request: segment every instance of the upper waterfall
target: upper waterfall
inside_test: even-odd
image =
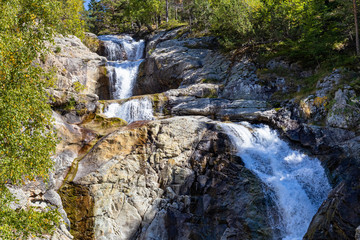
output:
[[[144,40],[135,41],[134,39],[126,35],[123,36],[109,35],[98,36],[98,39],[104,42],[106,56],[109,61],[106,65],[107,70],[110,81],[110,93],[112,99],[121,99],[128,98],[132,96],[132,91],[137,75],[139,67],[143,59],[145,44]]]
[[[112,61],[127,60],[134,61],[142,59],[145,46],[144,40],[135,41],[133,38],[127,35],[118,36],[116,35],[104,35],[97,37],[104,42],[106,56],[108,60]]]
[[[264,125],[253,126],[246,122],[238,124],[225,123],[221,125],[227,133],[236,147],[239,155],[244,162],[246,167],[255,173],[274,193],[270,195],[276,205],[280,220],[276,222],[275,218],[270,219],[275,232],[280,232],[280,238],[286,240],[302,239],[307,230],[308,226],[320,205],[326,198],[331,189],[323,169],[318,159],[312,158],[300,152],[291,149],[287,143],[280,139],[275,131]]]

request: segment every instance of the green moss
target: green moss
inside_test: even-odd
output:
[[[219,79],[211,78],[205,78],[201,80],[201,83],[211,83],[216,84],[214,83],[218,83],[221,81]]]
[[[86,89],[86,86],[82,84],[79,82],[74,82],[73,85],[74,90],[78,93]]]
[[[294,75],[293,72],[290,71],[290,69],[282,67],[277,67],[273,69],[264,68],[260,69],[257,69],[256,73],[259,79],[265,78],[270,74],[275,74],[280,77],[290,77]]]
[[[151,48],[148,52],[148,55],[150,55],[154,52],[155,48]]]
[[[168,31],[179,27],[183,27],[188,25],[188,23],[184,22],[180,22],[174,19],[170,19],[168,22],[163,22],[159,27],[160,29],[164,29]]]
[[[76,110],[76,113],[80,116],[82,116],[86,114],[87,112],[88,114],[88,109],[87,108],[83,108],[79,110]]]
[[[169,115],[171,114],[169,108],[168,103],[168,99],[164,94],[160,93],[159,94],[155,94],[151,95],[150,96],[152,100],[153,105],[153,109],[154,113],[159,113],[159,112],[165,115]]]
[[[85,186],[79,185],[72,183],[67,183],[59,190],[59,194],[62,200],[63,206],[66,213],[71,223],[70,233],[73,235],[75,240],[90,240],[94,239],[94,230],[93,232],[94,224],[94,200],[90,193],[89,189]]]
[[[284,94],[283,92],[278,92],[273,95],[274,99],[285,100],[294,98],[299,100],[311,94],[314,94],[316,90],[316,86],[318,81],[323,79],[323,78],[328,75],[332,72],[324,69],[319,69],[316,73],[309,77],[297,79],[298,78],[291,79],[291,83],[287,83],[293,86],[294,87],[298,85],[302,86],[301,87],[300,91],[296,91],[295,89]]]
[[[87,117],[81,124],[81,126],[82,126],[93,131],[99,135],[99,136],[103,136],[108,134],[128,124],[125,120],[118,118],[107,118],[104,116],[100,114],[90,113]]]
[[[71,97],[64,107],[63,108],[64,110],[69,111],[74,110],[76,105],[76,99],[75,101],[74,97]]]
[[[62,49],[61,48],[60,46],[56,46],[55,51],[54,49],[54,53],[58,54],[59,53],[60,53]]]
[[[185,33],[189,32],[189,28],[187,27],[183,27],[177,34],[174,39],[178,39],[184,35]]]
[[[213,88],[211,89],[210,90],[210,91],[204,95],[204,98],[218,98],[218,94],[217,89]]]

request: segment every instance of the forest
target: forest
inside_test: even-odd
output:
[[[356,68],[359,61],[359,47],[357,17],[358,8],[356,0],[183,0],[91,0],[88,10],[84,10],[84,0],[1,0],[0,6],[0,101],[0,239],[26,239],[30,236],[39,235],[53,231],[60,218],[58,211],[38,212],[34,210],[15,210],[11,207],[14,197],[7,187],[8,184],[19,185],[38,178],[48,179],[48,169],[54,166],[50,158],[54,152],[58,140],[52,126],[51,108],[49,104],[46,89],[54,83],[53,72],[47,72],[40,67],[39,59],[49,53],[49,45],[57,35],[75,35],[81,39],[85,38],[85,32],[91,32],[99,35],[124,33],[150,32],[162,29],[170,29],[181,26],[188,26],[190,37],[217,36],[223,52],[242,49],[259,53],[264,57],[284,56],[293,61],[300,62],[305,66],[349,67]]]
[[[333,58],[343,64],[344,59],[339,56],[355,56],[356,46],[355,42],[357,30],[355,21],[357,10],[356,1],[327,0],[323,1],[311,0],[300,1],[266,0],[168,0],[164,1],[152,0],[91,0],[87,17],[87,25],[90,31],[99,34],[116,33],[130,31],[135,32],[145,28],[150,31],[160,28],[169,28],[184,25],[188,25],[194,36],[202,36],[209,35],[218,36],[224,49],[230,50],[247,46],[271,54],[286,55],[290,58],[300,60],[311,65]]]

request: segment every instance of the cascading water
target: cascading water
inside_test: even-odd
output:
[[[153,120],[154,118],[153,113],[152,104],[151,100],[147,97],[145,97],[141,99],[133,99],[126,102],[122,104],[121,105],[117,103],[113,103],[108,106],[104,113],[107,117],[117,117],[123,119],[129,123],[140,120]]]
[[[102,35],[104,36],[99,36],[99,40],[104,42],[106,56],[109,61],[106,65],[111,84],[110,90],[112,99],[121,99],[128,98],[132,96],[132,90],[135,82],[139,67],[143,59],[142,59],[145,46],[144,39],[137,42],[129,36]]]
[[[104,42],[105,52],[109,61],[106,66],[111,84],[110,89],[112,99],[125,99],[131,97],[133,88],[137,75],[139,67],[142,61],[145,44],[143,40],[137,42],[129,36],[123,36],[105,35],[103,36],[99,36],[99,39]],[[117,103],[113,103],[108,106],[104,113],[108,117],[118,117],[123,119],[130,123],[139,120],[150,120],[154,119],[151,100],[147,97],[142,97],[144,98],[129,100],[122,104]]]
[[[270,196],[275,203],[280,218],[279,222],[272,221],[274,230],[280,230],[281,239],[286,240],[302,239],[307,230],[308,226],[320,205],[326,198],[331,189],[323,169],[318,159],[309,157],[303,153],[291,149],[288,144],[280,139],[275,131],[264,125],[253,126],[246,122],[240,124],[226,123],[221,124],[222,127],[230,137],[233,143],[237,148],[238,154],[243,160],[246,167],[255,173],[275,194],[270,194]]]
[[[134,86],[139,66],[143,60],[135,61],[113,62],[107,62],[107,69],[108,73],[111,83],[110,87],[110,91],[112,94],[112,99],[124,99],[132,96],[133,85]]]
[[[134,39],[127,35],[120,36],[112,35],[103,35],[98,37],[98,39],[104,42],[105,47],[105,51],[107,59],[111,61],[128,60],[135,61],[140,59],[143,57],[143,53],[145,46],[144,39],[137,42]]]

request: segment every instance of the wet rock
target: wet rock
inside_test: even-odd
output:
[[[123,126],[124,126],[128,125],[126,121],[122,119],[114,117],[115,118],[107,118],[105,115],[101,114],[92,113],[92,114],[87,115],[85,119],[81,122],[80,126],[84,128],[89,129],[94,132],[100,136],[104,136],[112,132],[113,132]]]
[[[53,173],[54,185],[56,190],[60,187],[67,174],[69,169],[74,161],[78,156],[78,152],[82,149],[83,145],[82,142],[85,138],[88,142],[95,137],[91,132],[87,132],[75,125],[70,124],[65,121],[58,113],[54,112],[53,115],[55,128],[61,141],[57,146],[57,150],[53,158],[55,162],[55,167],[56,171]]]
[[[356,233],[355,229],[360,223],[360,210],[358,196],[359,190],[355,189],[359,182],[358,178],[356,182],[341,182],[336,188],[331,191],[327,200],[322,205],[313,219],[305,236],[304,239],[353,239]]]

